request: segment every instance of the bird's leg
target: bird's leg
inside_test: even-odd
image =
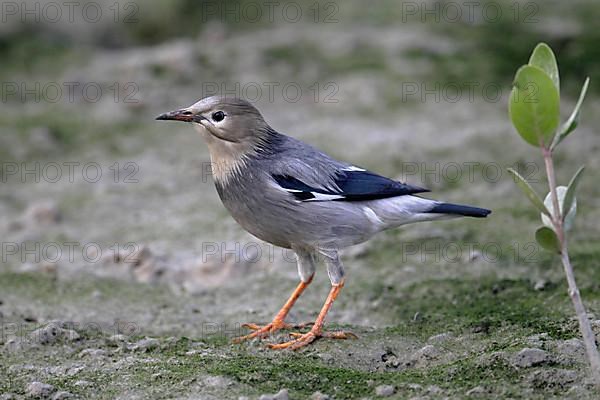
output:
[[[295,326],[288,324],[284,322],[285,318],[295,303],[302,293],[311,282],[312,280],[312,276],[306,281],[301,281],[279,312],[276,314],[271,323],[263,326],[251,323],[244,324],[241,326],[253,330],[253,333],[233,339],[234,343],[239,343],[256,337],[263,338],[281,329],[285,329],[294,328]]]
[[[277,313],[272,322],[264,326],[253,324],[243,324],[242,326],[255,331],[247,335],[234,339],[235,344],[256,337],[263,338],[281,329],[301,328],[311,324],[309,323],[295,325],[291,325],[284,322],[285,318],[295,303],[302,293],[311,282],[314,276],[315,270],[315,256],[313,252],[298,248],[294,248],[297,259],[298,270],[301,281],[281,310]]]
[[[281,349],[290,348],[294,350],[309,344],[318,338],[322,337],[340,339],[357,338],[357,336],[350,332],[337,331],[331,332],[323,332],[323,327],[325,318],[328,312],[343,286],[343,281],[337,285],[333,285],[325,302],[317,318],[310,331],[304,334],[298,333],[294,333],[291,335],[297,337],[294,340],[279,344],[272,344],[268,346],[272,349]]]
[[[322,253],[327,257],[326,260],[328,272],[332,285],[331,289],[321,310],[310,331],[304,334],[298,333],[292,333],[295,339],[291,341],[279,344],[272,344],[268,346],[273,349],[281,349],[290,348],[295,350],[311,343],[321,337],[340,339],[357,338],[356,335],[350,332],[337,331],[333,332],[323,332],[324,321],[327,314],[333,303],[339,294],[344,284],[344,270],[337,252],[333,251],[326,253]]]

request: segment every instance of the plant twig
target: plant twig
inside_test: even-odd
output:
[[[556,187],[556,182],[551,150],[544,148],[543,153],[552,201],[553,205],[552,220],[560,245],[560,250],[561,258],[568,285],[568,292],[575,309],[591,369],[592,377],[597,386],[600,387],[600,355],[597,349],[595,337],[576,283],[573,270],[568,253],[567,239],[564,230],[564,226],[561,214]]]

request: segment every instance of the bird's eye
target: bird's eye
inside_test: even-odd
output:
[[[225,117],[225,113],[221,111],[217,111],[213,113],[211,117],[214,120],[212,121],[218,122],[222,121]]]

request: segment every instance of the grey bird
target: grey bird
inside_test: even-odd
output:
[[[338,250],[369,240],[376,233],[410,223],[443,219],[462,216],[485,217],[492,211],[482,208],[452,204],[424,198],[418,195],[429,190],[384,177],[349,163],[338,161],[308,144],[278,132],[269,125],[255,107],[243,99],[211,95],[188,107],[160,115],[156,119],[190,122],[203,137],[210,152],[212,172],[216,189],[224,205],[238,223],[254,236],[274,245],[293,250],[296,255],[300,283],[283,307],[268,325],[244,324],[254,332],[235,340],[240,341],[257,337],[264,338],[278,330],[291,327],[284,320],[297,299],[312,280],[318,259],[324,259],[332,286],[324,305],[309,332],[296,334],[292,341],[269,346],[276,349],[302,347],[321,337],[342,338],[356,337],[348,332],[324,332],[323,327],[325,317],[344,284],[344,270]]]

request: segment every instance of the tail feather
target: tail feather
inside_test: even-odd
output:
[[[475,207],[463,205],[454,204],[450,203],[437,203],[433,208],[428,211],[428,213],[442,214],[459,215],[479,218],[483,218],[490,214],[491,210]]]

